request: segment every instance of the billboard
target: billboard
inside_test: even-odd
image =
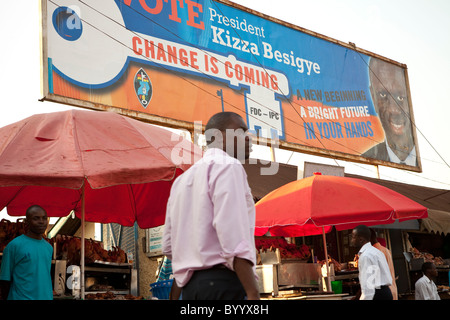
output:
[[[414,171],[421,171],[421,166],[411,103],[406,66],[355,47],[264,15],[225,0],[111,0],[105,1],[83,0],[42,0],[43,32],[43,77],[44,99],[94,109],[111,110],[153,123],[192,130],[196,121],[206,122],[214,114],[221,111],[232,111],[242,115],[251,131],[262,140],[278,139],[280,148],[363,163],[381,164]]]

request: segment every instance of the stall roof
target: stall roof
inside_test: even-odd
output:
[[[373,178],[351,174],[345,174],[346,177],[358,178],[370,181],[387,187],[421,204],[429,209],[429,218],[425,219],[422,227],[426,229],[430,232],[446,233],[450,233],[450,223],[443,224],[439,222],[443,219],[445,221],[450,220],[450,190],[432,188]],[[243,164],[248,177],[248,181],[254,197],[258,200],[274,190],[290,182],[297,180],[298,167],[290,165],[278,163],[278,172],[274,175],[265,175],[264,171],[274,166],[274,163],[268,162],[262,163],[253,159],[251,160],[257,163],[247,164]],[[70,234],[74,233],[80,224],[79,219],[61,219],[54,228],[54,233]]]
[[[65,235],[69,235],[73,236],[81,226],[81,221],[78,217],[70,215],[66,217],[60,217],[57,221],[48,232],[48,238],[52,238],[58,234]]]
[[[248,177],[248,181],[254,198],[260,199],[272,191],[290,182],[297,180],[297,166],[290,165],[278,163],[278,169],[277,174],[273,175],[264,175],[264,169],[268,169],[273,163],[263,164],[259,161],[255,164],[247,164],[247,163],[243,165]]]
[[[399,193],[404,195],[430,209],[445,211],[450,212],[450,190],[432,188],[421,186],[402,183],[379,179],[349,174],[345,174],[345,176],[363,179],[382,185],[391,189]]]
[[[346,177],[357,178],[373,182],[391,189],[415,201],[428,208],[428,218],[422,220],[421,229],[430,232],[442,233],[445,234],[450,233],[450,194],[450,190],[432,188],[421,186],[362,176],[351,174],[345,174]],[[243,164],[247,174],[249,184],[253,195],[256,200],[260,199],[270,192],[292,181],[297,180],[298,168],[299,167],[285,164],[279,164],[278,173],[275,175],[267,175],[261,174],[261,169],[271,167],[273,163],[262,164],[258,162],[255,164]],[[399,227],[414,230],[420,229],[415,220],[401,226],[389,226],[394,228]],[[412,225],[413,222],[417,225]]]
[[[428,212],[429,216],[427,219],[422,219],[421,230],[424,231],[433,232],[446,235],[446,234],[450,234],[450,212],[435,210],[430,209]]]

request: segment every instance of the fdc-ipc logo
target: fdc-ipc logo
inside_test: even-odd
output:
[[[141,105],[145,108],[147,108],[152,96],[152,85],[150,79],[145,71],[141,68],[137,71],[137,72],[134,78],[134,86],[136,94]]]

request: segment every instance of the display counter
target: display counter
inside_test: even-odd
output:
[[[328,293],[326,294],[307,294],[296,296],[286,297],[283,299],[288,300],[343,300],[350,296],[347,294],[332,294]]]
[[[357,269],[354,269],[350,270],[342,270],[338,272],[336,272],[334,277],[334,281],[341,281],[342,283],[342,292],[350,295],[354,295],[358,292],[360,288],[359,281],[359,273]]]
[[[302,289],[312,288],[316,290],[320,290],[322,281],[321,270],[321,264],[306,263],[303,261],[292,261],[294,260],[285,261],[281,260],[280,263],[259,265],[256,268],[260,293],[265,294],[270,294],[273,296],[278,296],[281,290],[295,288],[304,288]]]
[[[316,263],[312,263],[312,253],[309,247],[303,244],[297,245],[287,242],[284,238],[278,237],[256,237],[256,247],[258,251],[258,264],[256,267],[260,292],[263,295],[270,295],[273,297],[286,297],[290,295],[297,297],[301,296],[303,300],[307,296],[317,295],[321,298],[325,299],[324,294],[334,296],[334,293],[342,294],[342,283],[338,280],[339,290],[333,286],[335,279],[335,263],[339,271],[342,265],[330,257],[329,271],[326,270],[326,265],[325,261],[320,261]],[[352,272],[348,279],[353,278],[354,273]],[[328,277],[330,277],[331,288],[329,286]],[[340,277],[345,278],[344,273]]]

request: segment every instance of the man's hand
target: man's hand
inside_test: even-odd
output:
[[[8,294],[9,294],[10,286],[11,282],[9,281],[0,280],[0,300],[7,300]]]
[[[173,282],[169,296],[169,300],[179,300],[181,293],[182,289],[179,287],[178,286],[175,279],[173,279]]]
[[[258,285],[255,278],[251,262],[245,259],[234,257],[234,269],[241,283],[242,284],[247,295],[247,300],[260,300],[260,296],[259,292]]]

